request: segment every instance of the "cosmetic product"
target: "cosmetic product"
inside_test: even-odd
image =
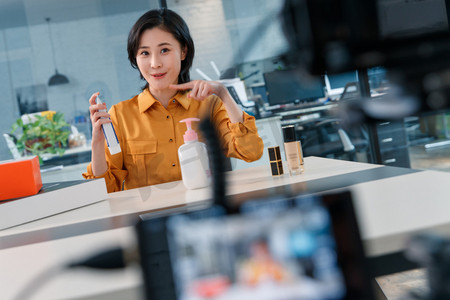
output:
[[[272,172],[272,176],[276,176],[283,175],[283,168],[281,155],[279,146],[274,146],[276,147],[269,147],[267,148],[269,156],[271,171]]]
[[[121,150],[119,142],[112,123],[106,123],[102,125],[102,129],[107,143],[108,148],[112,156],[113,155],[121,152]],[[98,104],[102,104],[102,102],[98,95],[95,102]],[[106,110],[100,110],[98,111],[106,112]]]
[[[203,188],[209,186],[211,182],[211,172],[209,167],[209,163],[207,149],[205,144],[198,141],[198,134],[193,130],[191,125],[192,121],[201,121],[197,118],[188,118],[180,121],[181,122],[186,122],[187,130],[183,136],[185,143],[179,147],[178,154],[182,176],[182,181],[187,189],[194,189]]]
[[[282,127],[284,140],[284,148],[289,169],[290,175],[297,175],[302,173],[304,169],[303,166],[304,162],[303,161],[303,157],[302,153],[301,144],[296,138],[295,130],[295,126],[292,125],[288,126]]]

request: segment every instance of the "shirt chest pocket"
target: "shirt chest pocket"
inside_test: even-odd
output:
[[[130,171],[135,169],[135,175],[140,184],[144,185],[148,182],[147,165],[151,161],[151,157],[157,153],[157,139],[149,139],[151,140],[139,141],[127,141],[128,163],[132,165],[126,167]]]

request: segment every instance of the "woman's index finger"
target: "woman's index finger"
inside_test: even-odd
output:
[[[194,86],[194,84],[191,80],[191,82],[189,82],[181,84],[172,84],[169,86],[171,89],[182,90],[192,89]]]
[[[97,92],[93,94],[89,100],[89,102],[91,105],[95,105],[96,103],[96,99],[99,94],[99,92]]]

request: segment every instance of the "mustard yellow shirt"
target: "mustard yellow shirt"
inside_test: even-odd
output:
[[[147,89],[131,99],[113,105],[109,111],[122,151],[111,156],[105,142],[105,148],[108,170],[100,176],[93,176],[91,164],[87,166],[87,172],[82,174],[86,179],[105,178],[108,192],[120,191],[124,182],[124,189],[129,189],[172,181],[181,180],[181,171],[178,158],[178,148],[184,143],[183,136],[186,130],[186,124],[179,121],[191,117],[196,117],[202,119],[208,115],[218,130],[218,134],[222,139],[224,151],[227,157],[238,158],[248,162],[258,160],[262,155],[264,146],[262,140],[258,135],[254,117],[244,113],[244,123],[231,123],[223,103],[219,97],[212,95],[202,101],[193,100],[187,97],[187,92],[179,91],[166,108],[153,97]],[[199,141],[203,140],[197,122],[193,122],[192,127],[199,136]]]

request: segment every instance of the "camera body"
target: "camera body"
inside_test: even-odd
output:
[[[410,239],[405,255],[409,259],[426,268],[429,288],[429,294],[424,299],[432,300],[443,299],[450,299],[450,239],[440,236],[432,234],[419,234]]]

